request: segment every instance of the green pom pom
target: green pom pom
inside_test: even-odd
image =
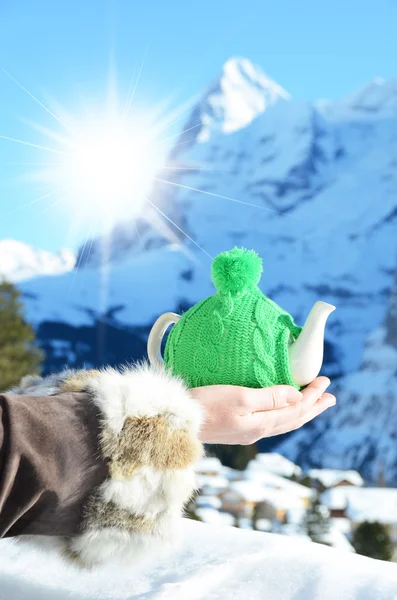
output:
[[[232,249],[234,250],[222,253],[215,258],[212,265],[212,279],[218,291],[222,293],[230,293],[234,294],[249,289],[255,288],[259,282],[262,271],[262,260],[255,251],[237,248]]]

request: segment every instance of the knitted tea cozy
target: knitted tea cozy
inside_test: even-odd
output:
[[[165,365],[175,375],[180,375],[189,387],[219,384],[228,384],[256,388],[282,384],[297,386],[293,381],[289,365],[288,348],[290,341],[298,337],[302,328],[296,326],[291,316],[261,292],[258,286],[262,271],[262,259],[253,251],[236,248],[217,256],[212,263],[212,279],[218,292],[189,309],[171,331],[166,344],[164,358]]]

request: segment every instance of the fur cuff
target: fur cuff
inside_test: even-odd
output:
[[[183,508],[195,489],[194,463],[202,457],[203,448],[198,438],[202,417],[200,408],[183,383],[162,370],[155,370],[145,364],[120,371],[109,368],[103,371],[68,371],[43,379],[39,377],[25,377],[12,394],[54,394],[62,392],[87,392],[100,411],[100,450],[107,462],[109,476],[92,495],[86,505],[80,536],[65,538],[40,536],[32,541],[51,551],[58,548],[65,557],[72,558],[76,564],[85,567],[108,562],[126,563],[132,567],[175,546],[178,540]]]
[[[82,535],[70,540],[69,551],[86,565],[112,561],[134,564],[163,550],[174,545],[177,540],[183,506],[190,497],[195,487],[194,463],[202,456],[203,449],[198,437],[202,412],[181,381],[168,375],[165,371],[156,371],[145,365],[120,372],[110,369],[99,373],[86,381],[84,386],[100,410],[102,420],[100,446],[109,468],[109,477],[90,499],[86,507]]]

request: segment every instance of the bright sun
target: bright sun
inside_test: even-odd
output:
[[[36,142],[0,135],[0,139],[27,147],[35,152],[34,158],[29,157],[29,162],[16,164],[34,165],[35,170],[27,176],[29,181],[35,181],[45,193],[14,210],[50,201],[42,213],[58,205],[65,209],[71,232],[77,233],[80,228],[84,230],[85,244],[96,233],[105,233],[113,229],[116,224],[132,220],[139,235],[135,222],[137,216],[148,222],[170,241],[177,242],[181,233],[206,255],[211,256],[159,207],[151,192],[154,182],[175,186],[191,193],[198,193],[263,210],[274,210],[210,191],[187,186],[173,179],[171,172],[191,170],[211,170],[211,167],[196,164],[180,166],[166,161],[167,153],[172,145],[169,141],[189,132],[202,126],[201,121],[180,132],[180,119],[192,113],[191,101],[170,111],[170,103],[164,102],[148,111],[130,110],[142,70],[143,62],[135,81],[131,82],[130,89],[124,102],[119,101],[113,74],[110,78],[105,100],[100,107],[93,108],[85,102],[83,112],[77,116],[58,107],[54,112],[4,69],[0,70],[39,105],[52,119],[52,128],[37,124],[31,124],[46,140]],[[173,127],[177,133],[170,135]],[[166,172],[165,178],[158,176]]]
[[[137,127],[121,118],[113,117],[102,117],[78,127],[76,133],[71,135],[67,142],[67,152],[61,156],[59,163],[53,174],[56,182],[65,189],[65,194],[75,206],[84,207],[87,212],[95,210],[100,218],[106,221],[122,218],[123,214],[135,217],[140,212],[153,184],[153,178],[161,167],[163,158],[159,145],[152,141],[149,132],[140,131]]]
[[[16,139],[0,135],[2,139],[27,146],[30,152],[35,151],[35,156],[24,164],[33,166],[34,171],[26,174],[27,180],[37,182],[45,194],[16,209],[51,201],[43,212],[57,205],[63,208],[70,219],[72,231],[83,227],[87,238],[94,231],[106,232],[119,222],[133,219],[140,215],[146,218],[154,213],[143,209],[146,204],[157,212],[157,218],[164,218],[174,227],[178,228],[149,197],[152,188],[159,172],[175,167],[165,166],[167,154],[171,145],[168,141],[180,136],[180,119],[190,112],[191,106],[186,112],[186,104],[170,110],[170,103],[166,101],[147,110],[132,108],[134,96],[139,79],[139,74],[124,100],[120,99],[113,74],[110,78],[103,102],[85,103],[81,111],[70,113],[59,106],[53,110],[44,104],[4,69],[0,69],[7,76],[39,105],[51,117],[52,127],[35,124],[30,125],[45,138],[36,142]],[[173,128],[177,133],[171,136]]]

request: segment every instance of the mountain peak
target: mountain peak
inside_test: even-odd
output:
[[[345,99],[345,103],[354,109],[366,112],[372,112],[374,113],[385,110],[390,110],[395,111],[397,107],[397,80],[386,80],[380,77],[375,78]]]
[[[183,129],[190,130],[186,136],[183,132],[178,142],[178,146],[182,142],[191,144],[196,141],[206,142],[216,130],[225,133],[230,133],[246,126],[270,106],[281,100],[289,100],[290,96],[285,90],[265,74],[259,66],[255,65],[246,58],[237,57],[228,59],[224,64],[220,74],[215,80],[205,91],[201,99],[194,108],[188,121]],[[194,137],[192,137],[192,129],[194,129]]]
[[[205,124],[200,133],[199,140],[204,141],[209,137],[211,129],[219,129],[225,133],[230,133],[247,125],[259,114],[263,112],[271,105],[281,99],[288,100],[290,96],[284,89],[266,75],[259,66],[255,65],[245,58],[237,57],[228,59],[224,64],[220,75],[206,91],[199,105],[202,120]]]

